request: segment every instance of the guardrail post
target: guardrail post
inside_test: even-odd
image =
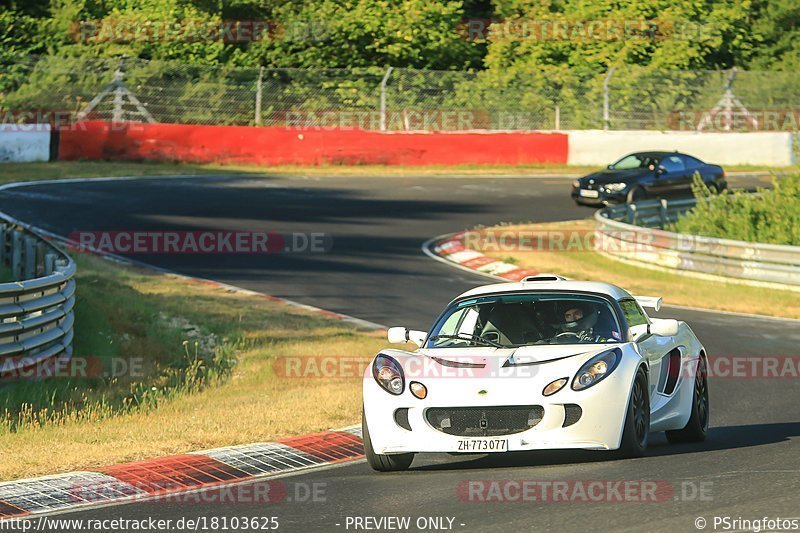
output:
[[[627,204],[626,218],[628,223],[631,224],[635,224],[637,216],[637,208],[635,204]]]
[[[46,245],[44,241],[38,241],[36,245],[36,262],[35,267],[36,277],[41,277],[45,275],[45,267],[44,260],[46,252]]]
[[[667,225],[668,221],[667,217],[668,209],[668,199],[660,199],[659,215],[660,217],[661,229],[664,229]]]
[[[0,266],[8,265],[8,261],[6,255],[6,246],[7,226],[4,224],[0,224]]]
[[[27,235],[24,239],[24,275],[25,279],[31,279],[36,277],[36,239]]]
[[[45,268],[44,275],[46,276],[51,275],[55,270],[55,265],[57,257],[54,253],[46,253],[44,261],[44,270]]]
[[[11,265],[12,277],[14,280],[18,280],[22,279],[22,242],[23,236],[21,232],[17,230],[12,230],[11,257]]]

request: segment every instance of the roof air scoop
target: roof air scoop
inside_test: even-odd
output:
[[[563,281],[567,280],[567,278],[553,274],[545,273],[525,277],[520,281],[524,283],[533,282],[548,282]]]

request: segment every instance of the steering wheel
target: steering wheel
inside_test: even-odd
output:
[[[577,334],[572,332],[563,332],[558,334],[554,338],[554,340],[558,340],[563,341],[566,343],[574,339],[580,341],[581,337]]]

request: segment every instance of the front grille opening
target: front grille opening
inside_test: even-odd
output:
[[[564,404],[565,418],[562,427],[567,427],[572,425],[578,422],[582,415],[582,409],[579,405],[573,404]]]
[[[542,406],[530,405],[528,406],[467,407],[457,408],[429,408],[426,412],[426,419],[431,426],[444,433],[456,436],[497,436],[514,434],[529,430],[537,425],[542,419],[544,415],[544,410]]]
[[[408,431],[412,430],[410,425],[408,416],[409,408],[398,408],[394,413],[394,419],[397,425],[404,429]]]

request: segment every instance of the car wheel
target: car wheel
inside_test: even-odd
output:
[[[644,456],[648,446],[650,425],[650,407],[647,375],[641,367],[637,372],[630,395],[621,444],[615,455],[619,458],[631,458]]]
[[[684,428],[679,430],[666,431],[666,437],[670,443],[702,442],[706,439],[710,418],[710,409],[707,379],[707,365],[705,356],[701,356],[695,378],[691,413],[689,420]]]
[[[387,455],[374,453],[363,409],[362,410],[362,434],[365,456],[369,465],[375,470],[380,472],[399,471],[407,470],[413,461],[414,455],[413,453]]]
[[[641,186],[637,186],[630,190],[627,196],[627,203],[633,203],[645,200],[647,199],[647,193]]]

